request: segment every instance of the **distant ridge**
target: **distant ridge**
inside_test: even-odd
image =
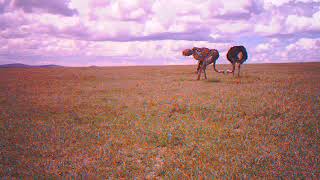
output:
[[[28,65],[20,63],[14,63],[12,64],[8,64],[0,65],[0,68],[47,68],[60,67],[64,67],[62,66],[52,64],[46,65]]]
[[[34,66],[37,67],[49,68],[52,67],[63,67],[63,66],[51,64],[47,65]]]

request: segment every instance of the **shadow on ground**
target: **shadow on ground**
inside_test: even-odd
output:
[[[222,81],[218,79],[209,79],[205,82],[214,83],[220,83]]]

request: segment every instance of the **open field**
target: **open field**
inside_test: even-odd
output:
[[[207,70],[208,80],[196,81],[195,66],[131,67],[55,68],[9,69],[0,69],[0,176],[55,176],[59,175],[88,177],[92,176],[109,177],[132,177],[153,178],[158,177],[177,178],[230,176],[234,175],[243,176],[320,177],[319,153],[320,133],[319,129],[320,97],[320,63],[306,63],[304,64],[279,64],[243,65],[240,79],[213,72],[212,66]],[[219,65],[219,69],[230,67]]]

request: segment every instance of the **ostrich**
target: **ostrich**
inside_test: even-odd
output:
[[[203,60],[209,56],[210,50],[207,48],[203,47],[203,48],[194,47],[191,49],[186,49],[181,53],[185,56],[190,56],[192,55],[194,59],[198,60],[198,64],[196,73],[198,73],[199,70],[202,64]]]
[[[215,49],[209,49],[204,47],[202,48],[195,47],[191,49],[186,49],[181,53],[185,56],[189,56],[193,55],[194,59],[198,60],[198,65],[197,70],[198,76],[197,80],[200,80],[200,78],[202,71],[204,71],[205,79],[207,79],[206,72],[206,67],[211,64],[213,63],[214,70],[219,73],[221,73],[224,71],[220,71],[215,68],[216,61],[219,57],[219,52]]]
[[[226,71],[226,73],[232,73],[234,77],[235,66],[237,62],[238,66],[238,77],[240,77],[240,65],[244,63],[247,59],[248,57],[246,49],[244,46],[234,46],[230,48],[227,54],[227,59],[231,62],[233,67],[231,71],[229,70]]]

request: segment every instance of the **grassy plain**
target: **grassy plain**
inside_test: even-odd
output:
[[[0,70],[0,177],[11,176],[38,176],[55,177],[59,176],[149,178],[163,177],[168,178],[216,177],[235,175],[245,177],[261,176],[286,177],[320,177],[319,152],[320,134],[319,130],[320,94],[320,63],[305,63],[303,64],[276,64],[242,65],[241,79],[214,73],[211,66],[207,71],[208,80],[196,81],[195,66],[123,67],[59,68],[30,68],[20,69],[4,68]],[[220,69],[230,67],[226,65],[218,65]]]

